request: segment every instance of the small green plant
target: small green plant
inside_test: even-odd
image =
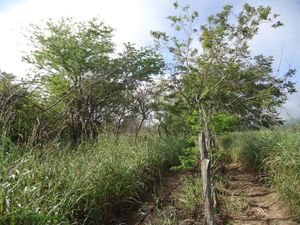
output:
[[[172,170],[175,171],[184,171],[188,169],[190,169],[196,165],[199,160],[199,151],[197,147],[188,147],[190,148],[186,148],[179,157],[180,165],[178,166],[174,166],[170,169]]]

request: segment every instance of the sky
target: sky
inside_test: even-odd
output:
[[[58,19],[62,17],[72,17],[77,20],[84,20],[99,17],[107,24],[111,26],[115,29],[115,33],[114,40],[120,50],[123,43],[128,42],[136,43],[138,47],[152,44],[152,40],[149,34],[151,30],[170,31],[169,24],[165,17],[173,14],[172,0],[57,0],[0,0],[0,26],[1,30],[0,41],[0,70],[13,73],[19,76],[23,76],[27,73],[29,66],[22,62],[22,57],[29,48],[27,37],[30,23],[38,24],[50,18],[54,19]],[[262,5],[267,5],[271,6],[273,11],[280,14],[280,20],[286,25],[276,30],[269,28],[266,24],[262,27],[257,37],[250,43],[253,54],[258,54],[273,55],[275,58],[274,68],[276,71],[280,64],[281,74],[289,68],[296,68],[298,72],[295,77],[294,81],[298,82],[297,86],[299,92],[289,97],[287,103],[279,110],[285,118],[300,118],[300,31],[299,27],[300,17],[300,0],[251,0],[247,1],[241,0],[178,0],[181,5],[189,4],[194,9],[199,11],[202,22],[210,15],[219,12],[225,4],[233,4],[235,13],[239,11],[245,2],[255,6]]]

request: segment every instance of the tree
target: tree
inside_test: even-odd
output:
[[[178,102],[185,102],[189,107],[192,115],[197,115],[199,129],[209,130],[212,119],[221,113],[225,114],[229,113],[235,116],[245,127],[258,127],[277,122],[278,116],[276,109],[286,101],[287,94],[295,92],[294,85],[290,80],[296,71],[291,69],[283,76],[279,77],[275,76],[272,69],[273,58],[260,55],[252,57],[248,42],[257,34],[262,23],[270,23],[272,27],[276,28],[284,25],[277,18],[279,14],[272,14],[270,7],[260,6],[256,8],[245,3],[242,11],[236,15],[232,13],[232,6],[226,5],[221,12],[213,16],[208,17],[207,23],[202,25],[197,24],[199,15],[197,11],[191,12],[188,6],[182,8],[184,14],[177,16],[168,16],[172,27],[181,34],[172,37],[164,32],[151,32],[158,46],[165,46],[174,58],[174,71],[168,90],[179,104],[184,104]],[[179,8],[178,3],[174,3],[175,10]],[[177,37],[186,37],[181,40]]]
[[[78,142],[84,134],[85,125],[89,121],[86,117],[89,109],[87,106],[91,100],[89,83],[96,79],[101,86],[106,86],[107,78],[110,74],[107,73],[111,65],[109,56],[114,51],[114,45],[111,40],[112,34],[112,29],[95,19],[84,22],[74,22],[70,19],[63,19],[56,23],[51,20],[48,21],[45,28],[32,25],[32,34],[30,38],[34,50],[24,57],[25,61],[34,65],[39,76],[40,80],[40,84],[44,92],[42,97],[45,99],[45,112],[51,111],[50,113],[60,115],[52,121],[59,126],[55,133],[61,133],[64,129],[69,128],[72,135],[73,141]],[[102,88],[106,92],[108,89]]]
[[[130,43],[124,45],[124,52],[116,54],[112,40],[113,29],[96,19],[80,22],[75,22],[71,19],[63,19],[57,22],[47,21],[45,28],[34,26],[30,39],[33,44],[33,49],[28,55],[24,57],[25,61],[34,65],[40,81],[44,106],[43,115],[51,115],[53,119],[47,116],[51,129],[52,135],[67,136],[70,132],[73,142],[78,142],[85,138],[94,137],[101,128],[115,122],[117,133],[123,118],[132,112],[128,109],[134,100],[134,93],[140,82],[151,82],[151,76],[160,73],[164,64],[159,54],[150,48],[137,49]]]
[[[154,117],[158,122],[158,130],[160,134],[162,129],[167,136],[174,135],[179,135],[185,137],[189,136],[192,130],[196,128],[194,127],[198,125],[197,119],[195,123],[195,116],[192,111],[188,104],[184,101],[180,101],[178,97],[178,92],[175,91],[171,81],[169,77],[163,76],[158,81],[157,90],[155,91],[154,98]]]
[[[176,31],[182,33],[177,36],[170,36],[163,32],[152,32],[158,46],[165,46],[173,56],[175,65],[170,85],[166,92],[173,97],[172,105],[185,106],[181,108],[190,111],[190,116],[182,118],[189,121],[193,127],[196,118],[199,124],[195,127],[198,134],[202,130],[201,135],[199,135],[200,157],[205,211],[207,224],[215,224],[214,212],[211,199],[211,182],[209,177],[210,165],[206,152],[207,142],[212,147],[214,143],[211,128],[215,129],[215,133],[229,128],[217,126],[213,123],[218,120],[224,124],[229,121],[229,114],[233,115],[232,120],[236,118],[246,121],[248,127],[261,126],[277,120],[276,108],[282,104],[286,99],[287,94],[295,91],[293,83],[288,80],[296,72],[290,69],[284,77],[279,78],[274,76],[272,69],[273,58],[261,55],[252,57],[249,46],[249,42],[258,32],[261,23],[270,22],[275,29],[283,24],[276,20],[277,14],[271,14],[271,8],[260,6],[256,8],[245,3],[242,11],[235,16],[232,12],[232,6],[226,5],[221,12],[208,18],[207,24],[201,25],[196,24],[199,13],[195,11],[190,13],[189,7],[182,7],[183,15],[168,17]],[[178,2],[174,2],[175,9],[179,8]],[[178,39],[184,35],[185,39]]]

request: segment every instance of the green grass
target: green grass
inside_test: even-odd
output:
[[[92,144],[83,144],[75,150],[58,146],[49,146],[42,149],[33,148],[29,149],[14,146],[6,141],[0,142],[0,224],[7,225],[22,224],[27,225],[42,224],[117,224],[128,211],[133,206],[144,197],[145,191],[149,190],[154,181],[162,172],[167,170],[177,160],[180,150],[184,148],[185,144],[182,140],[162,138],[154,136],[143,136],[135,142],[129,137],[122,136],[118,142],[108,135],[104,135]]]
[[[300,128],[299,124],[295,124],[288,127],[279,127],[274,129],[248,132],[234,133],[228,135],[222,138],[221,144],[227,153],[231,155],[233,159],[238,159],[243,161],[248,167],[260,172],[268,173],[268,182],[277,189],[280,194],[296,217],[300,219]]]

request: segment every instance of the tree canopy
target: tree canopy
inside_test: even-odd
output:
[[[32,25],[29,38],[33,49],[24,56],[24,60],[35,67],[32,71],[32,80],[17,82],[12,74],[0,72],[0,93],[1,103],[0,118],[1,132],[9,133],[13,140],[34,143],[41,143],[56,139],[71,140],[76,143],[86,139],[95,137],[104,130],[109,130],[117,136],[122,132],[134,131],[136,137],[144,125],[157,128],[169,135],[181,133],[187,136],[197,132],[201,129],[210,130],[216,133],[228,132],[238,129],[259,129],[283,122],[276,110],[286,101],[288,94],[296,91],[291,79],[296,72],[293,68],[282,74],[274,73],[273,66],[274,60],[273,56],[253,55],[249,43],[258,34],[261,23],[267,23],[274,29],[284,25],[278,19],[279,14],[273,14],[270,7],[253,7],[246,3],[240,13],[233,13],[233,6],[225,5],[222,11],[207,18],[207,22],[200,24],[199,12],[191,10],[189,6],[180,6],[176,1],[173,6],[181,13],[167,17],[174,31],[171,35],[160,31],[152,31],[156,46],[136,48],[133,43],[125,43],[122,52],[117,52],[113,39],[114,29],[97,19],[77,22],[69,17],[58,21],[49,20],[43,25]],[[173,59],[171,65],[165,62],[163,55],[172,55]],[[162,51],[167,48],[167,53]]]
[[[182,9],[182,14],[168,17],[176,33],[174,36],[158,31],[153,31],[152,35],[155,39],[158,46],[166,47],[175,60],[174,70],[166,88],[169,97],[174,99],[173,104],[178,110],[182,107],[182,114],[187,115],[185,119],[198,129],[209,129],[209,124],[223,117],[225,121],[232,116],[239,121],[240,128],[258,128],[280,122],[277,111],[278,107],[284,103],[288,94],[295,91],[294,84],[290,80],[296,71],[291,69],[281,76],[276,76],[272,68],[274,60],[272,56],[252,55],[249,43],[258,32],[262,23],[268,23],[274,28],[284,25],[277,18],[279,14],[272,14],[270,7],[260,6],[256,8],[245,4],[241,13],[233,14],[231,5],[225,5],[220,13],[210,16],[205,24],[199,24],[199,14],[196,10],[191,12],[189,6],[181,7],[174,2],[175,9]]]
[[[137,50],[131,43],[124,44],[124,52],[116,53],[112,40],[113,29],[96,19],[80,22],[75,22],[71,19],[63,19],[57,22],[47,21],[45,28],[34,25],[31,38],[34,48],[24,59],[35,66],[36,79],[39,83],[44,115],[47,121],[50,126],[51,133],[62,135],[71,134],[71,138],[76,142],[84,138],[95,136],[99,130],[110,124],[115,124],[117,131],[126,117],[142,117],[142,121],[146,115],[139,111],[137,94],[142,83],[151,83],[154,75],[161,74],[164,63],[160,55],[148,46]]]

